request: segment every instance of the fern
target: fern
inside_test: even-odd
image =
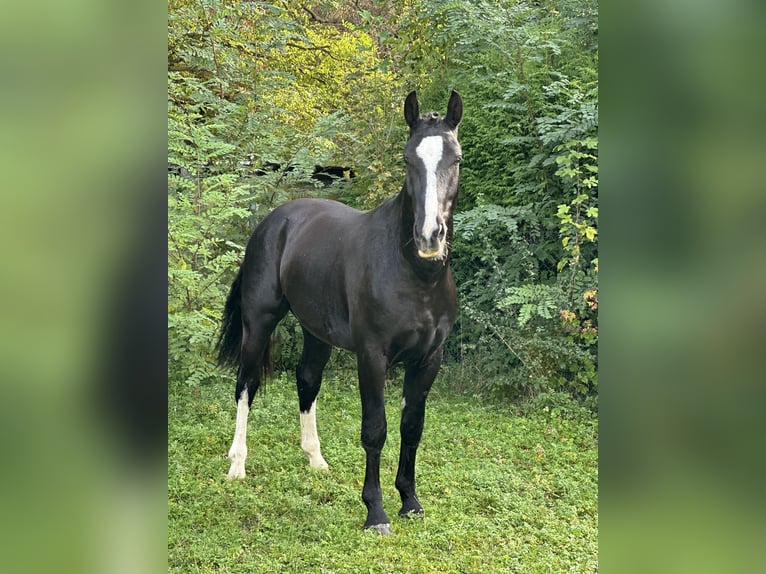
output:
[[[544,319],[550,319],[562,308],[563,295],[559,287],[541,284],[530,284],[506,288],[505,294],[497,303],[498,309],[509,309],[513,305],[519,305],[517,320],[519,327],[525,327],[534,316]]]

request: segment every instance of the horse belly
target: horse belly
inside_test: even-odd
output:
[[[334,346],[347,349],[351,348],[351,340],[348,308],[339,270],[335,264],[331,254],[320,249],[316,252],[305,251],[290,265],[286,268],[282,278],[283,290],[293,313],[304,328],[321,340]]]
[[[290,303],[294,314],[301,324],[305,328],[317,338],[333,346],[345,349],[352,349],[352,341],[348,321],[347,310],[334,299],[324,298],[321,293],[317,297],[310,299],[301,299],[296,305]]]

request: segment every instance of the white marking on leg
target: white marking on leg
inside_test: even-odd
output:
[[[416,148],[416,154],[423,162],[426,169],[426,181],[425,212],[422,232],[423,238],[430,238],[438,225],[437,221],[438,211],[438,200],[436,174],[436,169],[442,157],[443,149],[443,140],[441,136],[430,136],[424,138]]]
[[[403,397],[401,403],[401,410],[403,411],[405,409],[406,405],[406,398]]]
[[[315,469],[327,470],[328,466],[321,454],[320,447],[320,442],[318,436],[316,422],[316,399],[312,404],[308,412],[300,412],[301,436],[301,448],[309,459],[310,466]]]
[[[234,438],[228,454],[231,464],[228,474],[228,478],[245,478],[245,462],[247,455],[246,434],[247,436],[247,420],[249,412],[247,387],[241,394],[237,404],[237,411]]]

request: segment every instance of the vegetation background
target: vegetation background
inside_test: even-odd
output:
[[[366,0],[343,2],[170,0],[168,26],[168,272],[170,564],[172,571],[442,571],[592,572],[596,570],[596,419],[598,391],[598,26],[595,0],[519,1]],[[225,484],[225,453],[233,431],[232,374],[216,369],[212,350],[226,296],[253,227],[275,207],[299,196],[321,196],[367,210],[399,191],[405,175],[401,154],[407,133],[401,110],[407,92],[417,90],[422,110],[443,110],[452,89],[460,91],[466,107],[459,134],[464,151],[452,260],[459,292],[459,317],[447,344],[445,363],[430,403],[421,473],[435,516],[418,525],[402,525],[389,543],[360,538],[358,407],[353,356],[336,350],[329,366],[317,419],[332,470],[329,476],[308,476],[295,444],[294,390],[290,379],[301,350],[300,328],[288,317],[276,331],[275,356],[279,379],[251,415],[251,474],[243,484]],[[394,369],[387,395],[394,418],[399,373]],[[317,169],[333,167],[333,182],[316,178]],[[387,455],[394,457],[398,437],[390,433]]]
[[[447,384],[467,392],[526,399],[564,395],[596,405],[598,321],[598,175],[597,6],[595,0],[467,1],[420,0],[336,2],[171,0],[169,4],[168,75],[168,280],[169,376],[192,387],[229,378],[213,366],[210,342],[215,339],[223,302],[253,227],[278,204],[305,195],[335,198],[363,210],[400,191],[404,171],[400,158],[407,131],[401,115],[404,95],[417,89],[423,110],[444,108],[451,89],[461,92],[466,106],[459,137],[465,150],[452,260],[459,292],[460,316],[446,347]],[[300,329],[288,320],[278,329],[277,368],[292,369],[300,353]],[[316,166],[340,166],[346,171],[328,187],[311,177]]]

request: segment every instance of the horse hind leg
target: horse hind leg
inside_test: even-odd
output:
[[[245,477],[245,462],[247,455],[246,434],[247,436],[247,422],[249,411],[250,398],[247,386],[243,385],[241,392],[236,393],[237,397],[237,405],[235,431],[231,446],[228,452],[228,457],[231,463],[227,477],[240,479]],[[239,388],[239,374],[237,387]]]
[[[240,479],[245,477],[245,463],[248,451],[246,442],[247,434],[247,422],[250,408],[254,397],[260,385],[265,362],[268,358],[269,339],[276,325],[287,311],[286,306],[281,305],[276,313],[260,313],[261,320],[257,324],[243,316],[243,336],[240,366],[238,371],[235,398],[237,405],[235,431],[231,446],[228,453],[228,458],[232,462],[227,477]]]
[[[316,398],[320,389],[323,371],[331,353],[331,346],[319,340],[303,329],[304,343],[302,355],[296,371],[296,375],[300,414],[301,436],[301,448],[308,458],[310,466],[315,469],[327,470],[328,466],[321,453],[316,423]]]

